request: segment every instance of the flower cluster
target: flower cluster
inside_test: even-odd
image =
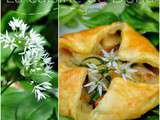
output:
[[[100,58],[102,59],[104,64],[102,68],[100,70],[97,65],[93,64],[87,64],[88,68],[88,73],[89,83],[88,83],[83,86],[88,88],[88,93],[90,93],[96,90],[98,90],[99,95],[102,96],[103,91],[107,91],[106,82],[111,79],[111,77],[109,73],[110,70],[115,71],[113,72],[121,76],[124,80],[131,79],[132,79],[132,74],[138,71],[132,68],[131,67],[132,63],[122,63],[119,59],[119,58],[112,48],[111,52],[107,52],[104,50],[102,50],[103,55],[104,56]]]
[[[46,96],[44,95],[44,91],[51,89],[52,89],[51,85],[52,87],[51,83],[47,82],[43,82],[39,84],[35,86],[34,85],[33,92],[35,93],[35,97],[36,96],[38,101],[42,99],[46,99]]]
[[[131,65],[131,63],[126,63],[128,64],[122,64],[116,67],[115,73],[120,74],[124,80],[131,79],[132,79],[132,74],[136,72],[137,72],[137,70],[130,67]]]
[[[5,43],[4,44],[4,48],[5,48],[9,47],[11,50],[16,47],[17,47],[17,44],[15,42],[15,38],[11,38],[8,34],[7,30],[6,33],[7,34],[0,34],[0,38],[1,42]]]
[[[112,68],[114,68],[118,66],[117,62],[118,62],[119,59],[117,55],[115,53],[113,48],[111,51],[112,52],[107,52],[104,50],[102,50],[103,56],[104,56],[103,59],[107,64],[106,63],[107,67]]]
[[[104,82],[105,81],[104,77],[100,74],[97,73],[100,71],[97,70],[97,66],[93,64],[88,64],[89,70],[88,77],[90,81],[90,82],[84,85],[84,87],[88,87],[89,89],[88,88],[88,93],[90,93],[97,89],[100,96],[102,96],[102,92],[106,90],[107,89]]]
[[[112,49],[110,53],[107,52],[103,50],[102,53],[103,51],[104,58],[103,58],[106,62],[107,60],[107,67],[110,67],[108,68],[112,67],[114,70],[114,72],[120,75],[121,75],[121,76],[124,80],[128,79],[132,79],[132,73],[134,73],[138,71],[132,68],[131,67],[132,63],[121,63],[121,62],[116,54],[113,49]]]
[[[1,43],[3,43],[4,48],[10,48],[11,50],[15,49],[22,50],[18,53],[21,55],[21,62],[23,66],[24,71],[27,72],[31,71],[34,72],[41,71],[41,73],[45,73],[46,75],[50,76],[52,66],[51,57],[49,57],[49,54],[45,51],[43,45],[44,47],[45,42],[43,37],[32,29],[31,30],[27,29],[30,27],[22,21],[23,20],[12,18],[14,19],[9,22],[9,27],[10,25],[12,32],[13,30],[12,34],[9,34],[6,30],[6,34],[0,34],[0,39]],[[45,98],[45,97],[42,91],[49,89],[50,87],[49,83],[44,83],[36,86],[35,85],[34,90],[35,94],[38,98],[39,101],[41,98]]]

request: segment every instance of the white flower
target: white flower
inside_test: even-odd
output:
[[[43,61],[44,69],[44,70],[48,75],[51,71],[52,66],[51,68],[52,61],[51,63],[51,57],[49,57],[49,54],[44,50],[43,46],[45,42],[44,42],[42,37],[36,32],[32,29],[29,32],[27,38],[26,36],[26,41],[25,45],[24,50],[21,54],[23,55],[22,59],[22,63],[26,68],[27,70],[31,65],[36,66],[37,62],[42,60]]]
[[[102,96],[103,89],[104,90],[106,90],[107,89],[104,82],[104,79],[101,79],[102,76],[99,74],[97,74],[90,72],[89,71],[88,76],[90,82],[85,85],[84,86],[84,87],[88,87],[89,89],[88,88],[88,93],[90,93],[97,89],[99,93],[100,96]]]
[[[33,30],[29,31],[29,33],[27,37],[26,36],[26,41],[24,49],[24,53],[21,54],[23,54],[28,50],[37,48],[36,49],[36,51],[40,52],[38,51],[43,49],[43,44],[44,46],[45,41],[42,40],[44,39],[40,36],[41,35],[37,33],[32,29]]]
[[[36,70],[36,65],[37,66],[39,61],[41,61],[41,59],[44,53],[44,51],[40,49],[34,48],[29,50],[28,50],[22,53],[20,53],[22,56],[22,63],[26,69],[27,69],[32,66],[34,66]],[[43,66],[44,64],[45,63],[41,63]],[[39,64],[40,66],[40,62]]]
[[[45,90],[50,89],[52,89],[51,85],[52,87],[52,84],[48,82],[44,82],[38,85],[42,86]]]
[[[27,24],[25,24],[22,20],[13,18],[13,20],[9,22],[9,26],[13,29],[11,30],[16,30],[17,28],[23,32],[25,32],[26,31],[28,27]]]
[[[36,71],[36,69],[37,65],[39,68],[39,64],[40,66],[44,66],[44,71],[48,74],[49,74],[52,67],[51,68],[52,63],[51,60],[51,56],[50,58],[47,52],[46,53],[43,46],[45,43],[44,39],[40,34],[36,32],[32,29],[26,33],[26,31],[28,28],[27,24],[25,24],[22,20],[13,18],[13,20],[9,22],[9,26],[16,32],[14,32],[14,36],[10,37],[7,31],[5,35],[3,34],[0,35],[0,39],[3,43],[4,41],[4,48],[9,47],[12,49],[19,46],[19,47],[24,48],[23,52],[22,52],[18,54],[22,55],[22,63],[26,69],[28,69],[32,67],[33,72],[34,71]],[[33,70],[34,69],[35,67],[35,70]],[[41,65],[40,63],[41,61]],[[16,40],[18,41],[15,41]],[[25,46],[22,46],[23,45]]]
[[[107,62],[107,67],[113,67],[113,68],[117,67],[118,63],[117,65],[117,62],[119,59],[117,55],[115,53],[113,48],[111,51],[112,52],[107,52],[104,50],[102,50],[103,56],[104,56],[103,60]]]
[[[52,73],[51,72],[51,68],[52,69],[51,65],[46,65],[45,69],[43,70],[48,74]]]
[[[11,50],[16,47],[17,47],[16,43],[15,42],[15,38],[13,38],[9,36],[7,31],[6,30],[6,34],[0,34],[0,39],[3,44],[4,42],[4,44],[3,48],[7,48],[8,46]]]
[[[13,18],[13,21],[11,21],[10,20],[9,25],[12,29],[12,30],[16,30],[16,29],[21,27],[21,24],[24,22],[21,20]]]
[[[32,28],[29,33],[29,36],[32,40],[39,39],[40,34],[36,33]]]
[[[102,96],[102,94],[103,90],[107,90],[107,89],[103,80],[97,80],[99,79],[92,81],[88,83],[85,85],[84,86],[84,87],[88,87],[89,89],[88,88],[88,93],[90,93],[97,89],[100,96]]]
[[[120,74],[124,80],[131,79],[132,79],[132,74],[136,72],[137,72],[137,70],[130,67],[132,63],[129,63],[125,64],[121,64],[118,66],[117,67],[115,71],[115,73]]]
[[[52,65],[51,58],[48,53],[44,50],[44,47],[43,47],[45,43],[44,39],[40,34],[36,32],[32,29],[29,31],[27,31],[28,27],[22,20],[13,18],[13,20],[9,22],[9,25],[13,31],[12,36],[9,36],[7,31],[6,30],[6,34],[0,34],[0,39],[3,44],[4,42],[4,48],[8,47],[11,49],[16,48],[14,47],[18,47],[24,52],[19,53],[21,56],[21,62],[24,68],[23,69],[27,70],[30,72],[37,72],[37,71],[41,74],[40,72],[45,72],[45,74],[49,75],[51,72]],[[45,99],[46,97],[44,93],[45,90],[50,89],[51,89],[51,84],[47,82],[44,82],[40,84],[35,86],[33,90],[38,100],[38,101],[44,98]],[[22,73],[24,76],[26,75]]]
[[[23,21],[20,27],[20,30],[22,31],[23,35],[24,33],[28,28],[27,23],[26,25]]]
[[[98,67],[94,64],[88,64],[86,65],[90,68],[89,69],[88,68],[89,72],[96,73],[98,73]]]
[[[26,54],[24,53],[28,50],[30,50],[37,47],[29,41],[31,40],[29,39],[27,39],[25,44],[24,51],[24,52],[20,54]]]
[[[52,58],[48,56],[50,55],[46,52],[45,52],[42,58],[45,65],[51,65],[52,64],[51,59]]]
[[[45,39],[43,37],[32,29],[29,31],[29,37],[31,44],[33,44],[37,46],[35,47],[43,48],[43,46],[45,42],[43,39]]]
[[[34,92],[36,97],[37,97],[37,99],[38,101],[42,99],[46,99],[46,97],[44,93],[46,90],[52,89],[51,85],[52,87],[51,83],[47,82],[44,82],[40,84],[35,86],[34,87],[32,92]]]
[[[9,22],[9,26],[11,27],[13,31],[18,30],[15,32],[19,31],[21,33],[16,33],[15,36],[20,39],[25,38],[25,33],[28,28],[27,24],[25,24],[22,20],[14,18],[13,19],[13,20]]]
[[[35,56],[34,55],[32,51],[30,50],[31,51],[27,51],[22,57],[22,63],[27,70],[33,63],[33,60]]]

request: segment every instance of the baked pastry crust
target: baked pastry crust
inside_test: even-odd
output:
[[[158,105],[159,89],[159,83],[152,84],[135,82],[131,81],[124,81],[122,78],[118,77],[113,78],[107,92],[99,103],[97,107],[93,109],[84,101],[80,99],[83,86],[87,73],[87,69],[76,65],[78,63],[83,59],[89,56],[97,54],[100,46],[106,49],[110,49],[119,44],[118,55],[120,60],[127,61],[135,63],[147,63],[153,67],[158,68],[158,52],[151,43],[147,39],[137,32],[127,24],[118,22],[111,25],[103,26],[92,29],[79,32],[75,33],[67,34],[63,36],[59,39],[59,49],[60,53],[59,62],[59,76],[60,80],[59,91],[60,91],[59,98],[59,109],[61,115],[73,117],[76,120],[119,120],[134,119],[139,117],[151,109]],[[118,31],[122,32],[118,35]]]

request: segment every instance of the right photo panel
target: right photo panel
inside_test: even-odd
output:
[[[58,42],[59,50],[58,62],[59,90],[59,120],[159,120],[159,0],[59,0],[59,38]]]

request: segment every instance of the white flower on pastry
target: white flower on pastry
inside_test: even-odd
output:
[[[111,67],[115,68],[113,67],[117,67],[118,63],[117,65],[117,62],[119,59],[115,52],[114,53],[114,49],[113,49],[109,52],[104,51],[106,50],[102,50],[102,51],[104,58],[103,56],[103,60],[107,62],[107,67],[111,68],[109,67]]]
[[[98,73],[98,67],[94,64],[87,64],[88,68],[89,66],[88,70],[93,73]]]
[[[131,68],[131,64],[133,63],[128,63],[126,64],[119,64],[116,68],[115,73],[119,74],[120,75],[121,75],[124,80],[131,79],[132,79],[132,74],[138,71],[135,69]]]
[[[89,94],[96,90],[97,90],[100,96],[102,96],[102,92],[105,91],[106,91],[106,87],[104,81],[106,79],[101,79],[103,78],[101,74],[97,73],[100,72],[96,69],[99,68],[94,64],[88,64],[89,67],[88,78],[90,82],[84,85],[84,87],[87,87],[88,88],[88,92]]]

